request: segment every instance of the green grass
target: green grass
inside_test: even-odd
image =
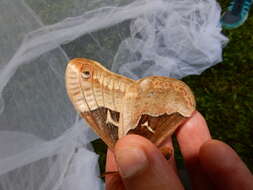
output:
[[[196,96],[197,104],[197,108],[205,117],[213,138],[221,140],[233,147],[242,159],[253,172],[253,29],[253,12],[251,9],[251,13],[248,19],[244,25],[237,29],[228,31],[224,31],[224,33],[230,40],[228,44],[224,49],[223,54],[224,61],[207,70],[198,76],[190,76],[183,79],[191,88]],[[100,162],[101,171],[104,171],[106,147],[100,139],[95,142],[95,151],[101,155]],[[176,152],[176,159],[182,164],[183,160],[178,150]],[[224,2],[220,2],[223,8],[227,6],[229,2],[225,1]]]

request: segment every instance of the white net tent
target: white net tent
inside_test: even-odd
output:
[[[161,75],[178,78],[193,74],[199,74],[206,69],[222,60],[222,48],[227,40],[221,33],[219,22],[220,14],[220,9],[215,0],[53,0],[0,0],[0,144],[0,190],[66,190],[73,189],[77,190],[102,189],[103,185],[99,176],[97,161],[98,156],[94,152],[89,142],[97,137],[77,115],[67,96],[64,83],[64,73],[67,62],[72,58],[79,57],[85,57],[99,61],[109,69],[135,79],[150,75]]]

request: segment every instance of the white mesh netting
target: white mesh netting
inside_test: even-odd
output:
[[[220,9],[215,0],[53,0],[0,0],[0,127],[0,190],[67,190],[71,189],[80,190],[98,189],[103,188],[99,175],[97,160],[98,156],[93,152],[89,142],[97,137],[76,114],[67,97],[64,85],[64,71],[69,58],[84,57],[94,59],[102,63],[114,71],[136,79],[148,75],[161,75],[179,78],[192,74],[198,74],[209,67],[221,61],[222,46],[228,41],[221,33],[221,29],[219,25]]]

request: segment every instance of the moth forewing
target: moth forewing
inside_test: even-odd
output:
[[[94,61],[86,59],[82,59],[78,58],[70,61],[67,67],[66,72],[66,88],[71,101],[76,109],[80,114],[89,124],[96,134],[101,137],[106,144],[112,149],[114,145],[118,138],[118,132],[120,113],[122,102],[125,92],[125,87],[134,81],[113,73],[109,71],[98,63]]]

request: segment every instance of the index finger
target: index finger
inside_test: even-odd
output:
[[[202,115],[198,112],[197,111],[193,113],[192,117],[181,126],[178,130],[176,134],[177,139],[182,153],[185,160],[191,159],[193,157],[197,156],[199,152],[199,150],[202,144],[211,139],[211,136],[207,125],[205,120]]]
[[[105,176],[105,185],[106,183],[105,189],[108,190],[123,190],[125,189],[121,178],[118,172],[118,169],[113,152],[109,149],[107,151],[106,168],[106,172],[115,172],[114,174],[110,174]]]
[[[205,120],[202,115],[198,112],[197,111],[193,113],[192,117],[181,126],[178,130],[176,134],[177,140],[182,154],[184,159],[185,163],[187,169],[192,183],[193,189],[208,189],[211,187],[211,183],[208,178],[205,174],[203,169],[201,168],[199,160],[199,151],[201,146],[207,141],[211,139],[211,136],[207,125]]]

